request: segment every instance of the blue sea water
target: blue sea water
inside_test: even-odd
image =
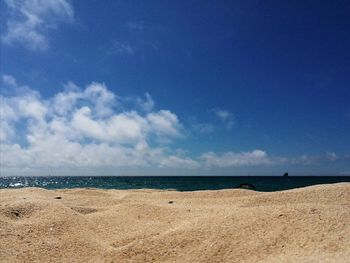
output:
[[[303,187],[319,184],[327,184],[343,182],[350,182],[350,176],[290,176],[286,177],[272,176],[162,176],[110,176],[106,177],[98,176],[94,177],[88,176],[60,177],[48,176],[46,177],[0,177],[0,188],[42,187],[48,189],[79,188],[123,189],[141,189],[145,188],[154,189],[174,189],[180,191],[209,190],[240,188],[250,188],[259,191],[277,191]]]

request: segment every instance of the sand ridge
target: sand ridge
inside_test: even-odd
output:
[[[37,188],[9,189],[0,190],[0,262],[349,262],[350,254],[350,183],[322,185],[286,191],[267,193],[235,189],[230,190],[183,192],[154,190],[115,190],[81,189],[48,190]]]

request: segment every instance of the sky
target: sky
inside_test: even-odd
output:
[[[350,175],[350,1],[222,1],[166,1],[28,0],[5,0],[1,2],[0,61],[0,176],[33,175],[280,175],[288,171],[290,175]]]

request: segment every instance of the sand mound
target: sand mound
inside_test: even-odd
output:
[[[58,190],[52,191],[35,188],[0,190],[0,262],[7,262],[349,262],[350,254],[350,183],[325,185],[272,193],[263,193],[247,190],[232,190],[185,192],[146,190],[137,190],[133,191],[86,189]]]

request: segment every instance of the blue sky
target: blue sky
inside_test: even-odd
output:
[[[292,174],[350,174],[350,5],[347,1],[124,1],[6,0],[1,2],[1,122],[0,131],[1,175],[74,175],[83,174],[100,175],[139,174],[174,175],[178,174],[243,175],[279,175],[286,171]]]

